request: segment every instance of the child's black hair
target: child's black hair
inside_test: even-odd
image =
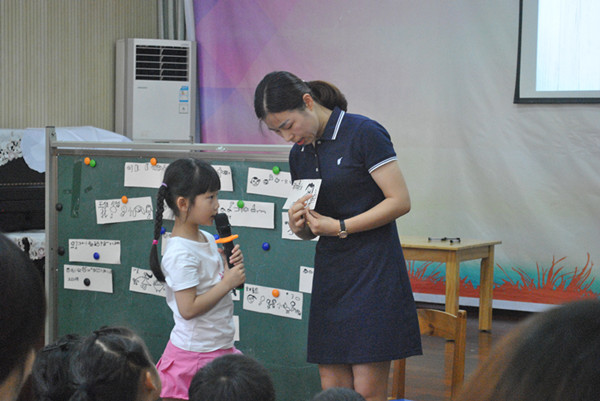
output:
[[[215,359],[198,371],[193,378],[189,388],[189,401],[210,401],[214,400],[225,401],[235,401],[239,400],[254,401],[275,401],[276,397],[274,385],[269,372],[263,365],[252,357],[241,354],[228,354]]]
[[[45,293],[41,276],[27,255],[8,237],[0,232],[0,385],[4,382],[11,373],[17,369],[23,372],[27,358],[31,351],[35,349],[42,335],[45,321],[46,306]]]
[[[92,400],[96,401],[123,400],[136,400],[141,376],[145,369],[151,369],[154,365],[150,358],[145,344],[142,339],[129,329],[124,327],[104,327],[94,332],[84,340],[72,361],[71,374],[75,389],[70,401],[77,401]]]
[[[68,400],[74,392],[74,387],[71,379],[70,370],[72,358],[75,353],[82,342],[82,338],[76,334],[67,334],[59,339],[55,342],[44,347],[38,354],[34,363],[31,376],[32,389],[36,401],[61,401]]]
[[[175,216],[179,216],[179,212],[176,201],[179,196],[189,200],[192,206],[197,195],[220,190],[220,180],[217,172],[211,165],[199,159],[193,158],[184,158],[176,160],[169,165],[165,171],[163,182],[159,188],[157,198],[153,241],[150,253],[150,260],[149,264],[154,275],[158,281],[164,282],[165,278],[160,265],[158,250],[158,240],[161,234],[164,206],[164,202],[172,210]]]

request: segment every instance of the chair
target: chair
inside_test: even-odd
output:
[[[419,308],[417,311],[420,329],[421,334],[444,338],[454,342],[454,347],[452,368],[451,391],[451,398],[455,399],[462,384],[464,377],[465,354],[466,332],[466,311],[459,310],[457,316],[440,310]],[[405,368],[406,360],[403,359],[394,361],[393,370],[391,399],[400,399],[404,398],[405,392]]]

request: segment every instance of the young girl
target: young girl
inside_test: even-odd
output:
[[[71,378],[73,385],[73,393],[69,401],[107,401],[118,400],[141,401],[158,401],[161,387],[160,379],[143,340],[129,329],[122,327],[103,327],[86,338],[71,359]]]
[[[240,353],[234,346],[233,300],[230,292],[245,281],[243,256],[237,244],[229,261],[233,267],[229,270],[212,234],[199,229],[199,225],[211,225],[219,207],[217,195],[220,188],[220,179],[212,166],[198,159],[187,158],[177,160],[170,164],[164,173],[164,181],[158,191],[154,236],[150,259],[151,269],[158,280],[166,283],[166,297],[168,306],[172,309],[175,323],[165,350],[157,365],[163,387],[161,394],[162,399],[188,399],[188,389],[194,374],[202,367],[215,358],[225,354]],[[159,261],[157,246],[162,224],[163,205],[165,201],[175,216],[175,223],[162,260],[162,269]]]

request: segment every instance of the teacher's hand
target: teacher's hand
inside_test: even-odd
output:
[[[307,202],[312,196],[312,194],[307,194],[299,199],[290,207],[288,211],[289,219],[289,226],[293,233],[303,239],[302,233],[306,233],[311,231],[306,224],[306,214],[308,210],[306,207]]]
[[[308,225],[313,234],[317,236],[323,235],[328,236],[337,236],[340,230],[340,225],[339,221],[330,217],[324,216],[313,210],[307,210],[305,218],[307,227]]]

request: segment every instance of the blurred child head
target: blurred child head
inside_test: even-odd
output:
[[[490,401],[497,400],[540,401],[555,400],[568,401],[597,399],[600,392],[600,376],[598,369],[600,358],[600,300],[594,299],[567,303],[547,311],[535,314],[521,323],[501,340],[489,356],[477,369],[463,388],[459,399],[467,401]]]
[[[104,327],[94,332],[87,338],[82,343],[72,362],[71,376],[75,387],[71,401],[85,400],[104,401],[114,400],[151,401],[159,399],[161,384],[156,370],[143,340],[132,331],[123,327]]]
[[[249,401],[275,401],[274,385],[268,371],[257,360],[242,354],[228,354],[215,359],[197,372],[192,380],[189,390],[189,401],[236,401],[240,400]]]
[[[71,380],[70,369],[72,361],[72,357],[77,350],[82,340],[80,336],[75,334],[67,334],[59,339],[55,342],[44,347],[38,354],[34,363],[31,377],[32,379],[32,388],[36,400],[58,401],[69,400],[74,391],[73,384]]]
[[[12,240],[0,233],[0,400],[11,400],[16,399],[25,381],[30,374],[35,357],[35,349],[42,335],[45,319],[46,304],[43,284],[39,273],[27,255],[19,249]]]

